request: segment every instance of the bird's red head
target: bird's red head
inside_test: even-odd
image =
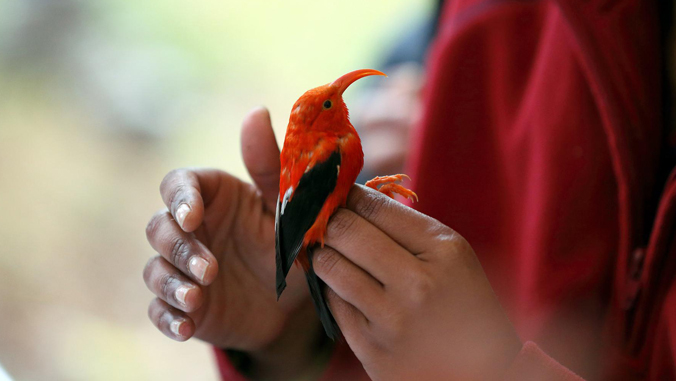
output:
[[[301,129],[305,131],[315,128],[324,130],[331,129],[340,129],[349,124],[348,111],[342,97],[343,92],[353,83],[357,80],[364,77],[374,75],[378,75],[387,76],[378,70],[370,69],[361,69],[345,74],[331,83],[312,89],[303,94],[294,104],[292,110],[289,123],[289,128]]]

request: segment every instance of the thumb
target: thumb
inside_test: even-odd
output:
[[[261,192],[266,206],[270,211],[274,212],[276,205],[279,189],[280,163],[280,151],[276,141],[268,110],[263,107],[257,107],[251,111],[244,119],[242,127],[241,146],[244,163],[255,184]]]

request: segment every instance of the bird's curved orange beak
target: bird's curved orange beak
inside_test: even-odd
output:
[[[348,73],[340,77],[331,83],[331,87],[338,87],[338,92],[341,96],[345,90],[353,83],[357,80],[364,77],[374,75],[379,75],[387,77],[387,75],[377,70],[371,69],[360,69]]]

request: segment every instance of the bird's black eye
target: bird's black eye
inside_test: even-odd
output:
[[[332,103],[331,100],[326,100],[323,104],[323,108],[325,109],[329,109],[332,107]]]

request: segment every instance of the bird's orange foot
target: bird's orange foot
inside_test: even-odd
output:
[[[396,174],[398,175],[384,176],[379,176],[366,182],[365,185],[382,193],[394,199],[394,194],[398,194],[412,201],[418,201],[418,196],[412,191],[397,183],[405,178],[411,180],[406,174]]]

